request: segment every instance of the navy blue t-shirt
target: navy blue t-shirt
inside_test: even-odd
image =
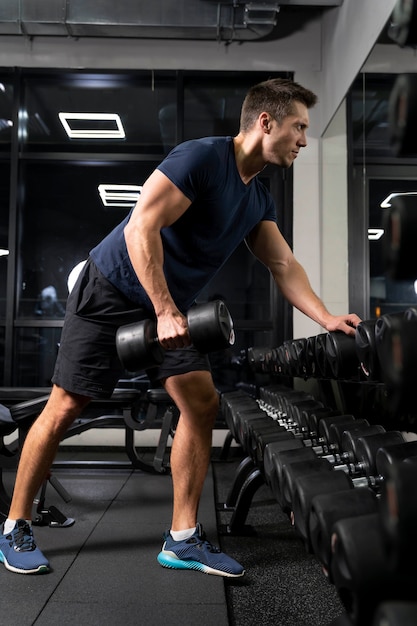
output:
[[[174,148],[158,167],[191,201],[189,208],[175,223],[161,231],[164,253],[164,272],[169,290],[178,308],[185,313],[193,303],[198,295],[237,247],[261,220],[277,221],[273,199],[267,189],[256,177],[247,186],[243,183],[236,166],[232,137],[212,137],[185,142]],[[152,311],[152,304],[138,280],[128,255],[123,230],[129,219],[130,215],[90,252],[95,263],[106,278],[132,301]]]

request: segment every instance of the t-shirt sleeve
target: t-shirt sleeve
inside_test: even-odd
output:
[[[178,187],[191,202],[194,202],[198,195],[204,192],[210,181],[210,172],[215,172],[215,163],[218,158],[216,152],[208,146],[202,144],[196,141],[191,141],[181,144],[173,149],[157,168],[168,177],[173,184]]]

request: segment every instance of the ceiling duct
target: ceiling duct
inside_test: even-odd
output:
[[[104,0],[92,3],[81,0],[1,0],[0,13],[0,34],[35,36],[106,37],[123,38],[202,39],[225,41],[243,41],[260,39],[269,36],[276,26],[281,6],[329,7],[342,5],[343,0],[280,0],[270,2],[255,0],[248,2],[233,0],[221,2],[214,0]]]

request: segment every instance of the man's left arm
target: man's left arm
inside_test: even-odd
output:
[[[295,307],[319,324],[328,331],[340,330],[349,335],[354,335],[356,326],[362,320],[355,314],[348,314],[340,316],[332,315],[327,309],[322,301],[315,293],[312,288],[307,275],[302,265],[298,262],[278,228],[275,222],[266,220],[259,223],[250,234],[246,241],[249,248],[258,259],[270,270],[276,284],[286,299]]]

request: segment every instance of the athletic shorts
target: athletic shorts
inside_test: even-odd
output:
[[[104,277],[90,258],[82,271],[68,299],[64,323],[52,382],[66,390],[78,394],[97,399],[110,397],[120,378],[127,375],[118,357],[116,347],[116,332],[120,326],[136,322],[150,317],[149,313],[128,299]],[[182,349],[164,351],[164,361],[159,366],[145,371],[153,384],[169,377],[194,371],[210,371],[208,356],[200,353],[192,346]]]

